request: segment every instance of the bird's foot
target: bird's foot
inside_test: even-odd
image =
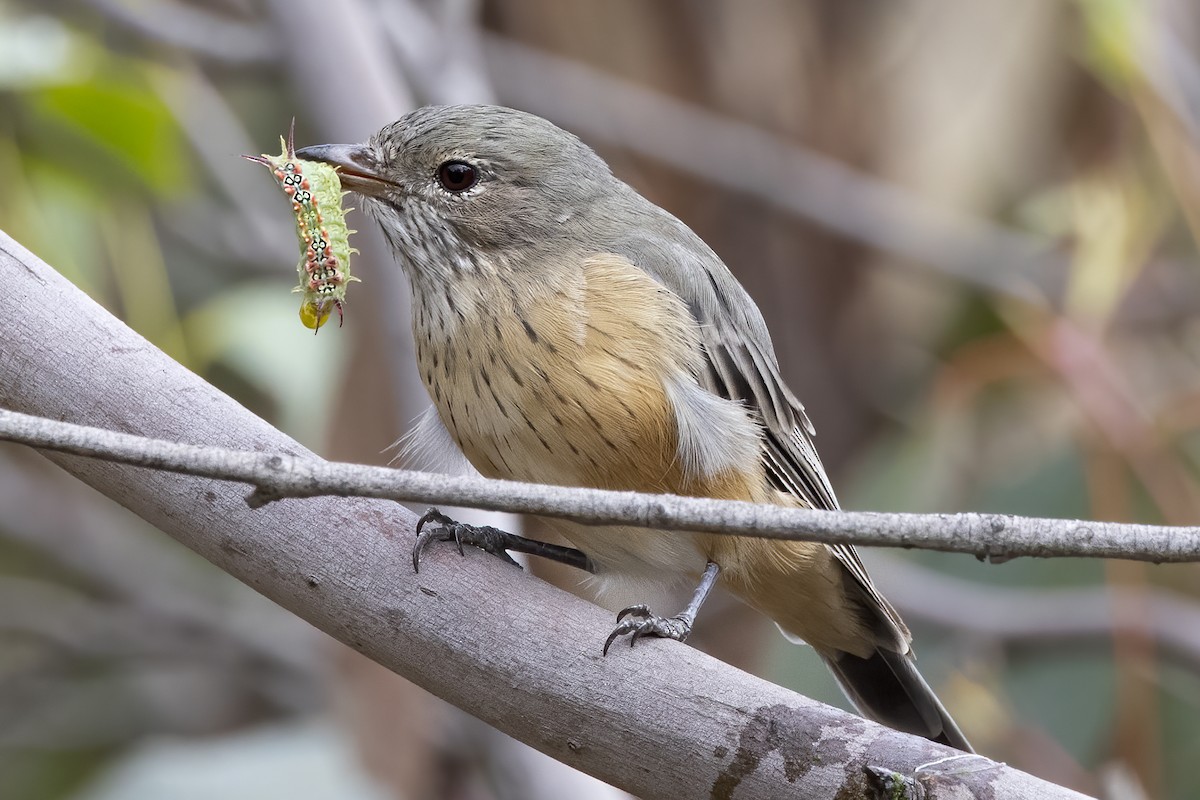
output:
[[[412,553],[414,571],[418,572],[421,555],[428,544],[435,541],[455,541],[460,555],[465,555],[464,545],[472,546],[496,556],[510,564],[522,568],[509,554],[508,549],[520,550],[519,545],[527,540],[515,535],[490,526],[476,526],[458,522],[432,507],[419,520],[416,526],[417,537]]]
[[[421,517],[416,527],[417,537],[412,553],[414,570],[419,571],[420,558],[426,546],[432,541],[455,541],[460,554],[464,554],[463,545],[469,545],[494,555],[515,566],[521,567],[507,552],[512,551],[549,559],[589,572],[595,572],[595,567],[586,554],[576,548],[530,539],[489,526],[474,526],[458,522],[432,508]]]
[[[631,634],[630,641],[631,648],[642,636],[649,636],[672,639],[681,642],[685,641],[690,633],[694,619],[685,612],[670,618],[655,616],[646,605],[640,604],[623,609],[617,616],[618,623],[605,642],[602,654],[606,655],[611,645],[618,637]]]

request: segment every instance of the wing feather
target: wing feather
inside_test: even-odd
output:
[[[674,245],[667,249],[652,240],[628,240],[620,251],[685,301],[699,325],[706,363],[699,380],[706,389],[721,397],[741,402],[762,426],[761,456],[769,479],[778,490],[810,508],[833,510],[841,508],[813,443],[814,428],[802,404],[783,382],[766,325],[752,300],[715,254],[696,237],[691,248]],[[855,548],[846,544],[829,547],[857,586],[867,606],[874,611],[876,633],[900,653],[907,652],[910,633],[892,606],[876,589]]]

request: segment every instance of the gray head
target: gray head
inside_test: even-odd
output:
[[[498,106],[435,106],[418,109],[384,128],[363,145],[317,145],[297,151],[300,158],[324,161],[338,166],[343,186],[365,197],[364,210],[375,218],[416,275],[434,277],[483,268],[484,263],[502,263],[541,248],[563,249],[563,237],[589,225],[590,212],[612,194],[624,194],[628,189],[613,177],[606,163],[575,136],[534,115]]]

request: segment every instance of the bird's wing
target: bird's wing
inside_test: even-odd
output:
[[[762,425],[761,453],[768,478],[778,490],[795,498],[802,504],[813,509],[836,510],[840,506],[812,441],[815,431],[803,405],[782,380],[768,331],[757,306],[716,255],[686,227],[675,221],[685,236],[673,238],[626,238],[620,245],[620,252],[682,298],[687,304],[700,329],[706,368],[698,377],[703,387],[716,395],[742,403]],[[906,653],[911,636],[899,615],[875,587],[854,546],[838,544],[829,547],[887,629],[878,631],[885,639],[891,639],[899,650]]]

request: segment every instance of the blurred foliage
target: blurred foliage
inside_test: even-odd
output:
[[[847,507],[919,511],[981,510],[1044,516],[1193,524],[1200,497],[1200,279],[1195,238],[1200,230],[1200,11],[1193,4],[1103,0],[906,0],[884,8],[835,0],[695,3],[344,0],[337,8],[247,0],[0,2],[0,226],[158,346],[306,444],[328,454],[372,462],[418,410],[407,348],[394,337],[405,300],[388,257],[363,244],[365,289],[350,296],[346,327],[314,337],[297,322],[290,217],[267,176],[236,156],[268,149],[295,114],[300,138],[364,136],[412,102],[536,98],[495,41],[522,44],[779,135],[801,154],[819,153],[855,170],[873,205],[840,202],[840,186],[718,188],[698,162],[687,175],[612,137],[595,136],[618,173],[699,230],[761,302],[787,374],[817,422],[819,445]],[[0,609],[0,701],[0,796],[46,800],[114,790],[94,776],[163,736],[243,736],[250,726],[328,710],[318,686],[333,681],[304,635],[260,642],[247,632],[287,628],[287,617],[19,451],[0,449]],[[965,592],[949,624],[935,592],[904,594],[923,669],[982,752],[1098,795],[1113,764],[1130,771],[1153,798],[1200,797],[1200,654],[1165,646],[1137,626],[1140,608],[1112,608],[1112,632],[1082,635],[1052,591],[1100,586],[1186,602],[1200,621],[1197,569],[1077,560],[980,564],[961,556],[886,553],[875,570],[884,589],[896,559]],[[425,766],[374,769],[413,798],[451,795],[445,777],[432,710],[378,701],[380,716],[411,722],[411,740],[386,739]],[[624,103],[580,107],[545,87],[542,112],[589,140],[611,120],[633,140],[662,121],[627,117]],[[832,703],[845,702],[813,654],[774,638],[762,667],[774,679]],[[320,19],[343,83],[321,84],[295,44],[295,19]],[[1034,601],[1038,619],[1012,619],[1008,634],[975,623],[1006,588]],[[810,192],[837,232],[774,198],[773,191]],[[366,752],[381,738],[363,709],[345,723]],[[1050,619],[1062,627],[1062,642],[1011,632]],[[904,228],[899,221],[937,220],[949,208],[961,225]],[[904,248],[924,236],[927,264]],[[280,796],[309,796],[280,776]],[[341,693],[372,692],[366,678]],[[1029,263],[1005,261],[1016,246]]]
[[[31,152],[30,156],[46,158],[48,166],[82,177],[86,186],[99,190],[97,200],[103,200],[111,186],[136,177],[159,198],[187,188],[186,180],[180,181],[180,166],[186,159],[179,132],[169,111],[152,93],[135,65],[128,67],[118,64],[109,69],[95,69],[86,82],[56,85],[29,91],[26,96],[30,113],[28,126],[43,133],[43,153]]]

